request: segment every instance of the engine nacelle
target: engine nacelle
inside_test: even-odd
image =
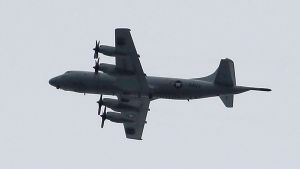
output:
[[[112,112],[107,112],[106,117],[109,120],[113,122],[120,123],[126,123],[133,122],[135,120],[135,116],[134,114],[130,114],[127,116],[124,115],[120,113]]]
[[[138,108],[123,102],[120,102],[120,101],[116,99],[104,98],[103,101],[103,105],[105,105],[105,106],[110,108],[115,111],[120,112],[124,111],[128,112],[132,112],[132,113],[140,111],[138,109]]]
[[[124,55],[124,53],[122,51],[118,50],[116,50],[116,48],[111,46],[101,45],[100,44],[99,51],[99,52],[103,54],[108,56],[112,56],[115,57],[117,55]]]
[[[100,48],[99,52],[105,55],[110,56],[114,56],[116,53],[116,48],[111,46],[101,45],[100,44]]]
[[[116,73],[116,66],[111,64],[101,63],[99,67],[99,70],[105,73],[112,74],[112,73]]]

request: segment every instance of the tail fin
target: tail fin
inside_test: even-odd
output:
[[[215,83],[216,84],[227,86],[235,86],[236,84],[235,74],[234,65],[233,61],[227,58],[221,60],[218,68],[214,73],[208,76],[201,78],[197,78],[197,80],[201,80]]]
[[[236,86],[236,82],[234,65],[233,61],[227,58],[221,60],[218,69],[212,74],[208,76],[201,78],[197,78],[194,80],[200,80],[214,83],[215,84],[222,85],[220,86],[234,87],[235,91],[231,94],[221,95],[219,96],[222,101],[226,107],[233,107],[234,94],[236,94],[244,92],[251,90],[262,91],[271,91],[271,89],[265,88],[246,87],[242,86]]]
[[[236,86],[236,82],[234,65],[233,61],[227,58],[221,60],[218,68],[214,73],[208,76],[201,78],[197,78],[197,80],[201,80],[215,83],[216,84],[224,86],[232,87]],[[226,95],[220,95],[220,98],[226,107],[233,107],[233,102],[234,96],[233,94],[230,94]]]
[[[233,61],[229,59],[222,59],[220,62],[220,64],[216,72],[216,75],[213,83],[225,86],[229,86],[231,87],[236,86],[236,82],[234,65]],[[233,107],[234,94],[229,94],[227,95],[221,95],[219,96],[222,101],[226,107],[230,108]]]
[[[216,72],[216,76],[214,82],[215,84],[219,84],[225,86],[235,86],[236,84],[235,72],[234,68],[234,64],[232,60],[228,59],[222,59],[220,62],[220,64]]]

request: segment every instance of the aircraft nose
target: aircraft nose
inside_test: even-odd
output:
[[[53,77],[55,78],[51,78],[49,81],[49,84],[57,88],[58,90],[59,88],[59,86],[57,81],[57,77]]]

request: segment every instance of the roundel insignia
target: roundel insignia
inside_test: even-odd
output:
[[[178,89],[182,88],[183,85],[181,81],[178,80],[174,82],[173,86]]]

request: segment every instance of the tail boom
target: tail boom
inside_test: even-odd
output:
[[[261,88],[253,87],[239,86],[235,86],[234,89],[234,94],[237,94],[249,91],[251,90],[256,91],[267,91],[265,92],[273,91],[271,89],[267,88]]]

